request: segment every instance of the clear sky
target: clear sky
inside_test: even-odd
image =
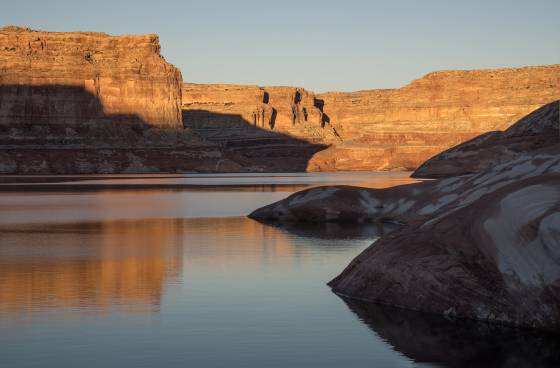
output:
[[[560,63],[560,0],[478,0],[462,1],[446,0],[388,1],[329,0],[233,1],[202,0],[196,1],[164,0],[108,1],[104,0],[74,1],[69,0],[15,1],[2,0],[0,24],[27,26],[37,29],[56,31],[101,31],[112,34],[158,33],[165,59],[181,68],[185,81],[201,83],[241,83],[265,85],[296,85],[317,91],[336,90],[351,90],[398,87],[431,71],[443,69],[467,69]]]

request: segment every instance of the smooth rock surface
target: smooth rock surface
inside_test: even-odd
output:
[[[383,237],[355,258],[341,274],[329,283],[335,292],[364,301],[375,302],[453,317],[474,319],[526,327],[550,330],[560,330],[560,171],[555,173],[537,176],[515,181],[492,191],[467,205],[437,212],[431,220],[415,219],[402,229]]]
[[[427,219],[468,206],[477,201],[484,195],[521,180],[551,173],[560,173],[560,144],[542,150],[536,155],[524,155],[515,160],[498,165],[487,171],[474,175],[467,175],[437,180],[426,181],[383,189],[374,189],[349,186],[334,186],[313,188],[295,193],[287,198],[256,210],[248,216],[259,221],[274,223],[291,222],[387,222],[406,223],[419,218]]]

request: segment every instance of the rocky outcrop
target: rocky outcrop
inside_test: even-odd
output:
[[[433,178],[468,174],[486,170],[496,165],[512,160],[519,156],[546,148],[560,143],[560,101],[555,101],[535,111],[522,119],[506,130],[491,132],[459,145],[437,155],[421,165],[412,175],[419,178]]]
[[[161,127],[182,128],[181,101],[181,91],[182,79],[179,70],[164,60],[160,53],[158,35],[112,36],[102,33],[78,32],[44,32],[15,27],[0,28],[0,125],[43,124],[59,124],[74,125],[84,123],[126,122]]]
[[[560,330],[560,158],[560,142],[537,150],[529,144],[512,159],[492,166],[481,172],[380,190],[352,187],[321,187],[296,193],[281,201],[255,211],[249,216],[264,222],[280,223],[315,222],[390,222],[402,224],[400,228],[384,236],[358,256],[340,275],[329,283],[335,292],[351,298],[455,317],[474,319],[539,329]],[[549,114],[538,113],[539,119],[531,118],[511,129],[519,134],[547,130]],[[549,111],[549,105],[540,112]]]
[[[343,142],[314,156],[309,165],[309,170],[338,171],[359,169],[380,170],[399,168],[414,169],[430,157],[446,149],[486,132],[505,129],[525,115],[545,104],[560,99],[560,65],[549,66],[461,71],[440,71],[431,73],[399,89],[373,90],[345,93],[337,92],[318,94],[316,98],[322,101],[325,118],[339,134]]]
[[[358,256],[330,285],[336,293],[353,298],[455,317],[478,319],[514,325],[556,330],[560,328],[560,228],[560,144],[535,155],[527,155],[479,174],[456,177],[381,190],[351,187],[331,187],[315,188],[297,193],[282,201],[255,211],[250,217],[266,222],[348,221],[369,222],[393,222],[404,224],[401,228],[383,237]]]
[[[364,251],[336,278],[329,283],[335,292],[365,301],[375,302],[454,317],[474,319],[526,327],[553,330],[560,330],[560,196],[560,171],[557,164],[556,173],[518,180],[489,192],[471,204],[438,211],[429,219],[416,219],[403,228],[384,237]]]
[[[295,193],[285,199],[256,210],[248,216],[254,219],[268,223],[301,222],[356,222],[360,223],[375,222],[385,222],[405,224],[418,218],[429,219],[443,212],[451,212],[472,204],[484,196],[505,186],[525,179],[549,173],[560,173],[560,143],[533,155],[525,155],[515,160],[495,166],[491,170],[475,175],[468,175],[398,186],[385,189],[375,189],[347,186],[334,186],[313,188]]]

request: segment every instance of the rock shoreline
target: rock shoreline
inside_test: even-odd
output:
[[[397,222],[400,227],[383,236],[354,259],[341,274],[328,283],[335,293],[358,300],[394,306],[457,318],[471,319],[515,326],[560,332],[560,139],[555,143],[553,135],[550,144],[538,149],[528,142],[510,156],[495,159],[503,162],[485,162],[486,167],[479,172],[379,190],[353,187],[325,187],[306,190],[252,212],[251,218],[273,224],[308,222]],[[558,134],[559,124],[556,103],[544,107],[515,125],[512,130],[529,132],[536,141],[543,135]],[[471,149],[472,160],[487,156],[485,150]],[[494,143],[496,149],[508,144],[508,138]]]

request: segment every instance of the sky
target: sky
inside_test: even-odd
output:
[[[399,0],[385,1],[331,0],[233,1],[201,0],[197,1],[165,0],[108,1],[104,0],[76,1],[67,0],[17,1],[1,0],[0,25],[19,25],[47,31],[98,31],[113,34],[159,33],[163,57],[181,69],[184,81],[198,83],[228,83],[299,86],[317,92],[337,90],[348,91],[378,88],[398,88],[431,71],[446,69],[469,69],[551,64],[560,63],[560,0],[472,0],[468,1],[440,0]]]

